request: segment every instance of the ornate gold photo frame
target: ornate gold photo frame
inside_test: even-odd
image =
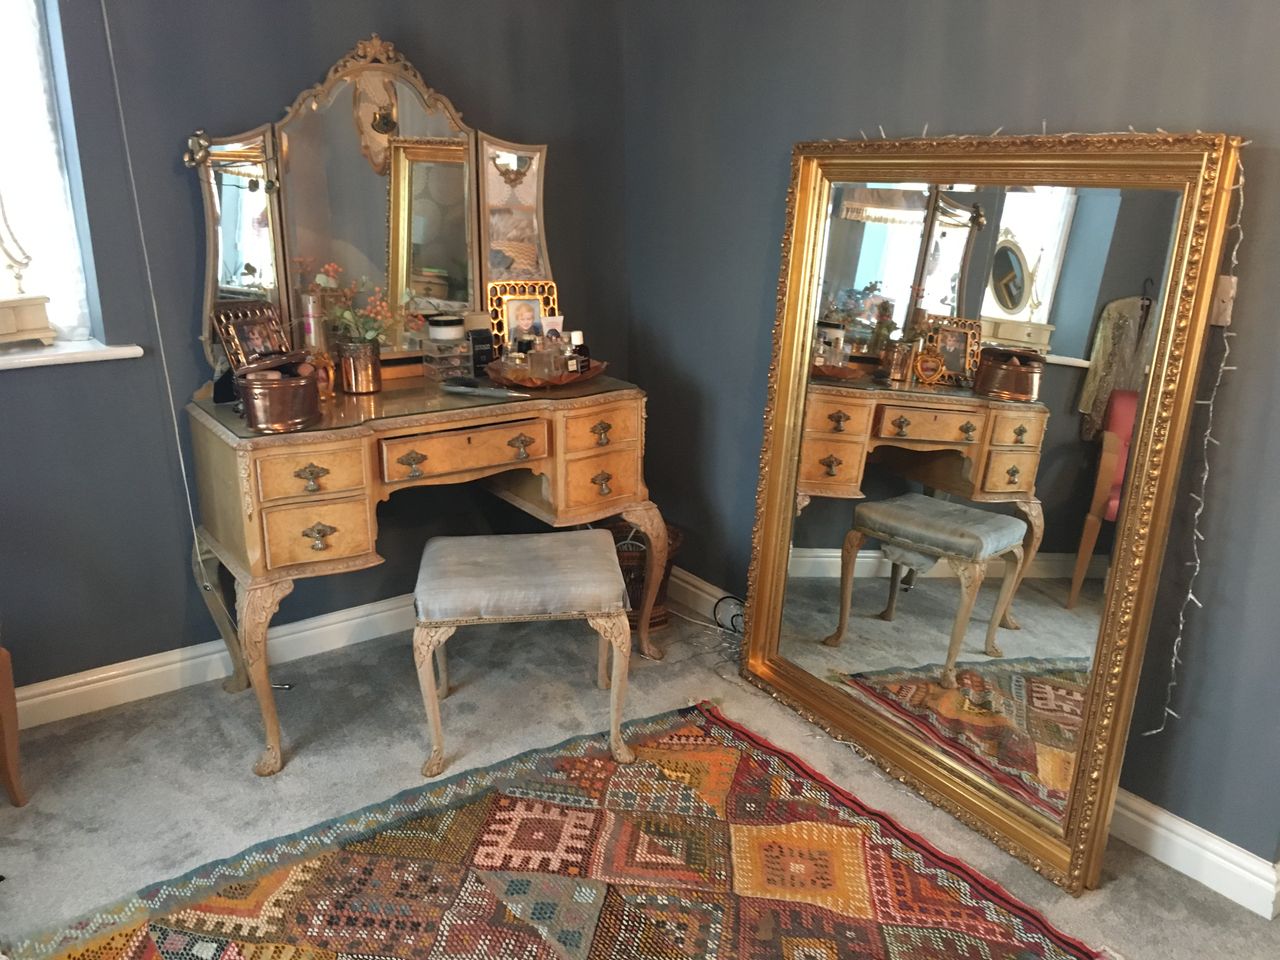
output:
[[[928,326],[925,335],[925,354],[935,354],[942,358],[942,370],[935,381],[949,385],[961,385],[971,383],[977,370],[981,337],[981,325],[980,321],[930,314],[926,317]]]
[[[487,305],[490,316],[491,327],[495,340],[505,345],[513,342],[517,309],[528,308],[535,323],[545,317],[559,315],[556,284],[548,279],[542,281],[490,282],[487,286]]]
[[[1236,178],[1240,139],[1222,134],[1195,133],[807,142],[794,147],[787,203],[746,608],[743,675],[838,738],[851,740],[882,768],[1072,893],[1098,884],[1148,627],[1156,594],[1208,325],[1208,317]],[[1081,723],[1080,746],[1066,808],[1060,822],[1041,816],[969,772],[923,740],[902,736],[895,723],[792,662],[778,650],[797,495],[797,465],[804,424],[813,321],[820,302],[826,223],[834,183],[971,183],[1027,187],[1050,185],[1172,191],[1178,196],[1165,289],[1141,413],[1133,435],[1130,471],[1123,497]]]

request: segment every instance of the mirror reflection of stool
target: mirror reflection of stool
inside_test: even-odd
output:
[[[18,729],[15,689],[10,656],[4,648],[0,646],[0,780],[13,806],[24,806],[27,801],[19,776],[17,735]]]
[[[1021,573],[1026,523],[1019,518],[985,511],[978,508],[912,493],[885,500],[861,503],[855,508],[853,525],[844,540],[841,559],[840,613],[837,629],[821,642],[834,648],[841,644],[847,627],[851,603],[854,566],[862,542],[869,537],[879,540],[892,566],[889,601],[880,618],[893,620],[903,566],[924,572],[945,558],[961,583],[961,594],[940,683],[943,687],[956,688],[955,667],[989,559],[1004,557],[1006,564],[1001,589],[986,633],[985,655],[997,657],[1004,655],[995,642],[997,627],[1011,604]]]

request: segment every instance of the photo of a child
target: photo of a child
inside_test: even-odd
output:
[[[513,341],[543,335],[541,301],[536,298],[506,298],[504,305],[508,323],[509,336]]]

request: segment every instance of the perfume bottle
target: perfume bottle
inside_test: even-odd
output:
[[[579,330],[569,332],[569,341],[573,351],[583,362],[582,364],[583,370],[590,366],[591,353],[587,345],[586,346],[583,332]]]
[[[557,351],[548,348],[543,338],[539,338],[534,350],[528,354],[530,374],[537,379],[550,379],[557,375],[555,362]]]

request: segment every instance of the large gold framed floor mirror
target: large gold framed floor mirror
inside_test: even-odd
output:
[[[1130,135],[804,142],[793,151],[747,604],[745,676],[840,738],[854,742],[886,770],[1073,893],[1097,884],[1193,403],[1237,169],[1238,139],[1226,135]]]

